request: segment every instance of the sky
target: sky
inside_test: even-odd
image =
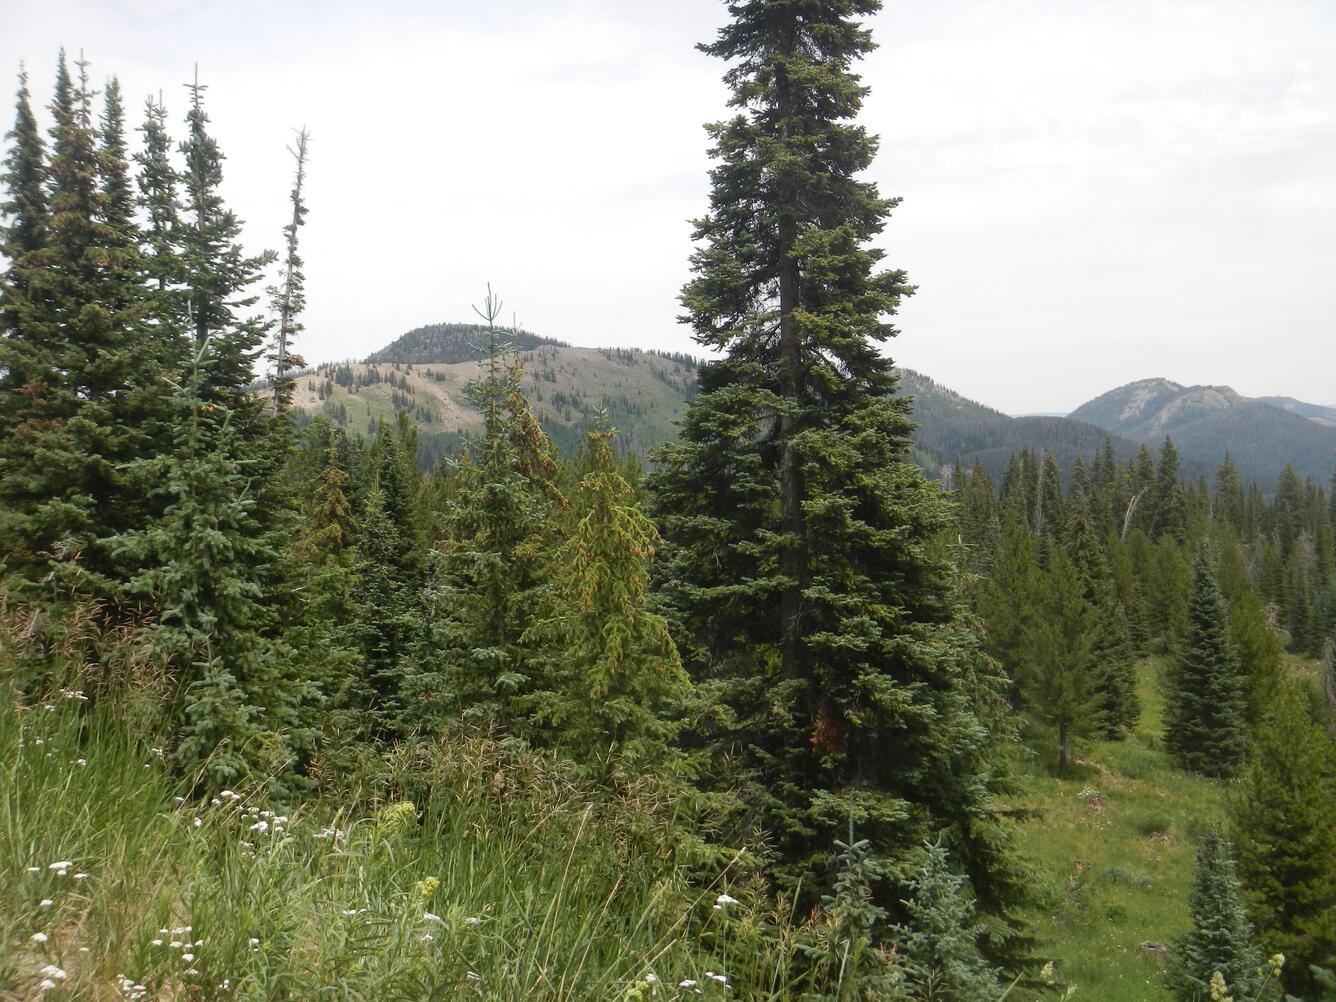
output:
[[[881,238],[889,264],[907,270],[918,291],[901,309],[891,357],[970,397],[1012,413],[1064,412],[1121,383],[1155,376],[1336,405],[1336,4],[1328,0],[891,0],[870,22],[879,48],[858,66],[870,91],[861,120],[882,142],[869,177],[902,201]],[[256,2],[252,0],[0,0],[0,72],[28,63],[35,99],[48,102],[57,48],[86,55],[95,85],[117,75],[138,123],[144,98],[161,90],[179,130],[196,64],[216,136],[226,155],[224,195],[244,222],[248,249],[278,248],[288,209],[293,128],[312,131],[303,252],[309,304],[299,348],[310,361],[359,358],[423,323],[471,320],[490,283],[522,327],[573,343],[696,351],[676,297],[688,276],[692,219],[707,207],[709,158],[703,124],[725,114],[724,64],[696,51],[728,18],[722,0],[425,0]]]

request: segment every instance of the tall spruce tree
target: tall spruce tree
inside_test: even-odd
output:
[[[56,375],[51,343],[43,337],[41,310],[46,301],[38,268],[38,256],[50,242],[51,213],[47,190],[48,167],[45,145],[30,103],[27,73],[21,70],[15,105],[15,122],[4,137],[9,147],[0,181],[3,201],[0,205],[0,253],[7,265],[0,277],[0,506],[10,513],[0,517],[0,543],[5,555],[0,562],[12,568],[29,563],[32,555],[23,542],[28,527],[15,508],[32,500],[26,467],[36,424],[45,419],[46,402]]]
[[[443,512],[443,538],[432,554],[433,568],[426,595],[428,617],[421,671],[414,681],[425,714],[439,726],[447,721],[494,728],[510,737],[522,729],[526,698],[536,689],[531,652],[522,644],[547,574],[554,545],[552,511],[558,503],[549,492],[550,484],[525,472],[542,473],[541,457],[550,456],[551,446],[532,419],[514,378],[518,370],[505,368],[501,329],[495,325],[502,306],[490,290],[481,313],[488,325],[488,361],[484,377],[473,387],[473,400],[484,415],[484,432],[475,454],[458,465],[459,487]]]
[[[967,667],[975,657],[973,636],[959,622],[947,548],[938,544],[952,517],[947,501],[910,463],[909,401],[895,395],[897,376],[878,346],[896,333],[889,320],[910,288],[903,272],[880,269],[881,251],[871,246],[896,203],[859,176],[871,164],[877,142],[854,122],[865,93],[851,65],[874,45],[861,19],[880,8],[877,0],[752,0],[730,4],[731,21],[703,51],[732,63],[725,75],[736,116],[708,127],[715,157],[710,210],[696,225],[697,248],[682,299],[698,342],[726,356],[701,370],[700,395],[686,414],[680,440],[657,453],[656,506],[669,545],[661,576],[691,672],[718,693],[732,722],[713,737],[747,773],[742,796],[779,851],[782,882],[820,888],[834,841],[854,821],[855,837],[870,840],[889,877],[882,892],[890,906],[914,867],[907,847],[948,829],[983,909],[996,919],[997,948],[1009,934],[1001,917],[1021,893],[991,801],[990,735],[974,712]]]
[[[1188,898],[1193,928],[1174,943],[1166,983],[1180,1002],[1196,1002],[1210,997],[1210,983],[1213,974],[1219,971],[1235,998],[1256,1002],[1276,999],[1278,995],[1263,967],[1263,957],[1244,903],[1232,847],[1217,830],[1207,832],[1196,852],[1196,866]]]
[[[1122,737],[1136,722],[1140,714],[1136,691],[1136,662],[1130,626],[1125,612],[1114,592],[1110,568],[1096,534],[1088,500],[1084,492],[1078,489],[1068,503],[1068,517],[1065,545],[1082,585],[1083,595],[1093,614],[1092,663],[1100,712],[1100,729],[1105,738],[1116,739]]]
[[[251,311],[260,298],[254,288],[265,266],[273,260],[272,252],[249,256],[240,245],[241,222],[226,205],[221,195],[224,155],[209,131],[204,99],[207,86],[196,81],[188,85],[191,101],[185,138],[180,147],[185,163],[177,188],[181,193],[179,263],[189,323],[197,348],[207,344],[205,396],[223,403],[233,410],[243,438],[264,437],[269,428],[257,420],[262,405],[247,389],[255,376],[255,366],[268,332],[268,324]]]
[[[1186,638],[1171,670],[1169,693],[1166,709],[1165,745],[1181,767],[1210,776],[1233,776],[1241,766],[1247,749],[1245,726],[1247,703],[1246,685],[1229,632],[1228,614],[1209,556],[1204,550],[1197,558],[1189,607],[1189,626]]]

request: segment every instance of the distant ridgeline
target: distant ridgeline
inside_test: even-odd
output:
[[[933,477],[947,476],[957,459],[966,469],[979,462],[995,479],[1005,472],[1013,455],[1027,448],[1038,455],[1052,453],[1065,474],[1080,456],[1088,460],[1110,440],[1116,458],[1124,463],[1136,458],[1143,443],[1155,450],[1171,435],[1180,454],[1183,478],[1210,477],[1229,450],[1244,480],[1271,485],[1287,461],[1302,476],[1326,483],[1336,462],[1336,409],[1283,397],[1245,398],[1226,387],[1185,387],[1160,378],[1129,384],[1090,400],[1068,416],[1012,416],[969,399],[913,370],[901,369],[901,392],[914,398],[915,461]],[[481,427],[481,416],[468,400],[467,387],[486,358],[487,329],[479,324],[439,323],[412,329],[362,362],[328,363],[298,375],[294,405],[308,417],[323,413],[350,432],[370,434],[379,419],[394,420],[396,410],[407,413],[419,427],[424,467],[455,451]],[[525,388],[545,429],[563,451],[578,450],[584,430],[601,407],[619,431],[619,448],[641,454],[676,435],[675,422],[696,392],[696,372],[701,360],[690,355],[633,349],[583,348],[524,330],[504,332],[503,341],[519,350],[525,360]]]
[[[423,326],[407,332],[385,347],[367,357],[366,363],[437,363],[448,364],[480,361],[487,358],[488,328],[478,324],[441,323]],[[542,346],[571,347],[568,343],[545,337],[521,329],[517,331],[505,330],[499,335],[502,344],[523,352],[531,351]]]
[[[407,414],[419,428],[419,463],[428,469],[481,431],[483,417],[469,398],[468,386],[481,375],[487,355],[488,329],[478,324],[444,323],[415,328],[361,362],[326,363],[297,375],[293,407],[308,420],[321,413],[352,434],[371,435],[380,420],[394,422],[397,411]],[[674,423],[696,392],[697,359],[685,354],[614,348],[580,348],[524,330],[502,332],[501,344],[519,351],[524,365],[524,388],[538,418],[559,449],[572,455],[582,446],[584,434],[600,409],[618,431],[617,448],[642,455],[676,434]]]

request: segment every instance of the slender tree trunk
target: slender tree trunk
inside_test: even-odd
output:
[[[298,235],[302,222],[302,192],[309,134],[303,127],[298,133],[295,149],[291,150],[296,162],[295,182],[291,197],[292,205],[292,218],[288,228],[283,290],[280,306],[277,354],[275,366],[274,397],[276,408],[280,408],[290,401],[286,375],[289,365],[289,338],[293,329],[296,306],[294,294],[294,280],[297,267]]]
[[[1066,721],[1059,721],[1058,726],[1059,773],[1060,776],[1066,776],[1068,771],[1068,754],[1066,734]]]

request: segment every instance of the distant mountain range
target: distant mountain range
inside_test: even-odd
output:
[[[1132,459],[1144,443],[1157,450],[1167,435],[1175,439],[1185,476],[1209,475],[1229,450],[1244,477],[1269,485],[1287,461],[1302,475],[1326,483],[1336,463],[1336,408],[1283,397],[1245,398],[1228,387],[1184,386],[1162,379],[1143,380],[1114,389],[1082,405],[1067,416],[1032,415],[1013,417],[965,397],[912,370],[901,370],[901,391],[915,399],[915,459],[931,476],[943,475],[958,458],[967,468],[978,461],[996,477],[1004,471],[1012,454],[1024,448],[1052,452],[1065,470],[1080,456],[1089,458],[1109,438],[1120,461]],[[468,399],[467,385],[481,374],[480,362],[486,357],[487,330],[477,325],[443,323],[411,330],[360,363],[326,364],[298,377],[294,404],[309,415],[324,413],[353,432],[369,432],[378,420],[405,410],[419,425],[425,460],[431,463],[481,427],[482,416]],[[525,389],[541,422],[560,448],[575,449],[594,414],[603,409],[619,431],[623,446],[642,453],[675,435],[675,422],[695,393],[698,360],[690,356],[628,349],[579,348],[523,330],[511,339],[525,359]]]
[[[1336,409],[1283,397],[1248,398],[1225,386],[1186,386],[1164,379],[1147,379],[1116,388],[1078,407],[1070,416],[1133,440],[1157,444],[1170,435],[1181,453],[1214,468],[1229,451],[1244,477],[1270,481],[1287,462],[1300,474],[1326,484],[1336,463]]]

